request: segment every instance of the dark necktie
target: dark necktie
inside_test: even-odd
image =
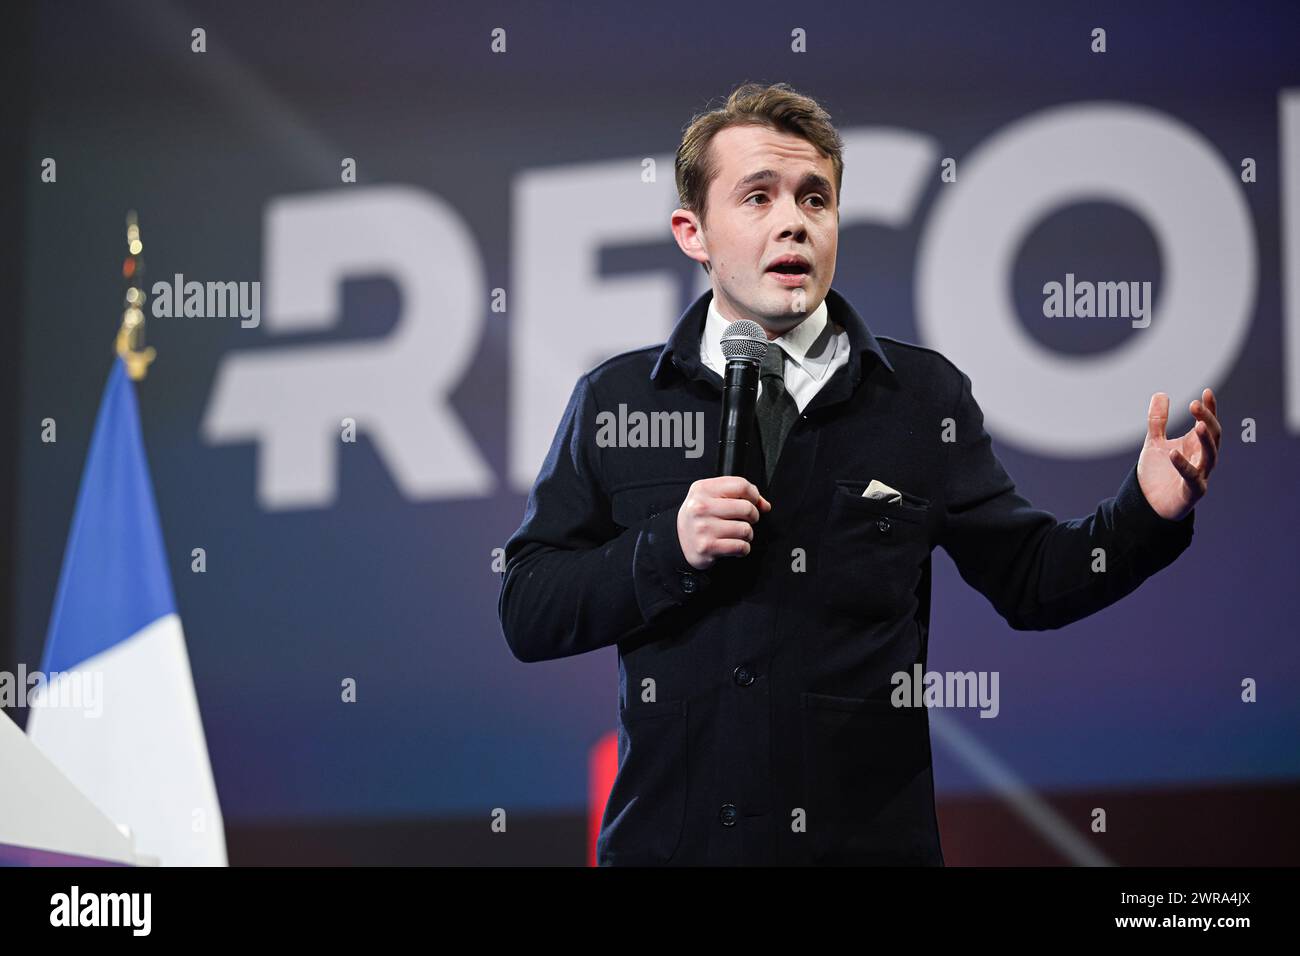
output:
[[[762,388],[755,407],[755,413],[763,450],[766,474],[769,485],[785,438],[799,415],[797,404],[784,386],[783,369],[784,350],[773,341],[769,341],[768,348],[763,360],[760,376]]]

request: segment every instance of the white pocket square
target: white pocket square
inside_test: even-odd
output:
[[[861,496],[902,505],[903,501],[902,494],[891,487],[873,478]]]

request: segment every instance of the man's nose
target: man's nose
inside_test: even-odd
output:
[[[807,225],[804,213],[795,200],[782,205],[782,211],[784,218],[784,224],[781,234],[783,238],[790,235],[803,238],[807,231]]]

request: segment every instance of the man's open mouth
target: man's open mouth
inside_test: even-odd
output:
[[[809,265],[805,263],[780,263],[768,269],[768,273],[777,282],[785,287],[794,288],[804,285],[811,270]]]

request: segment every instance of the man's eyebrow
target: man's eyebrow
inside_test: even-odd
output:
[[[739,181],[732,191],[733,196],[756,185],[769,183],[779,178],[777,173],[769,168],[749,174]],[[833,193],[833,186],[827,178],[817,173],[809,172],[804,176],[799,185],[799,192],[814,187],[824,192],[829,196]]]

